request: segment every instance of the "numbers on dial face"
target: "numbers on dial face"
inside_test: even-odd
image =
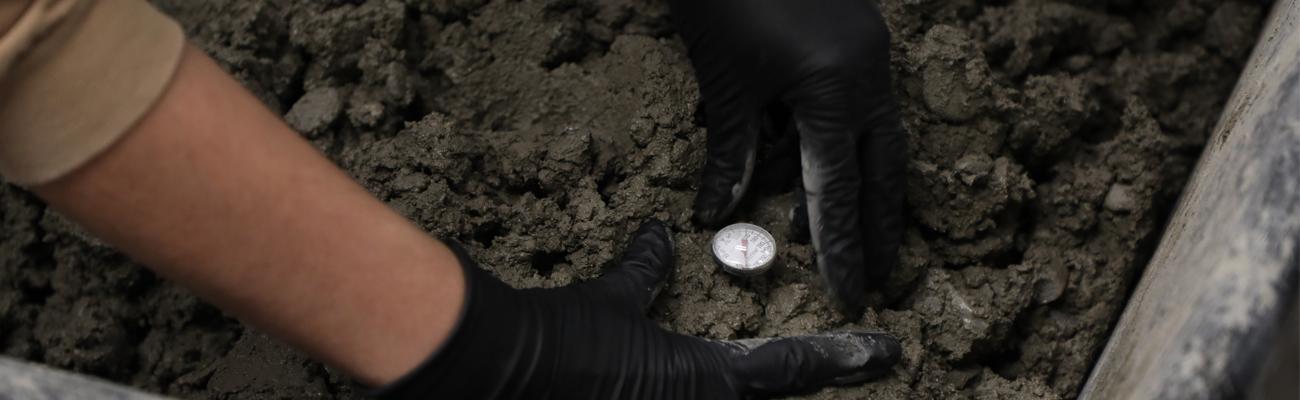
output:
[[[757,226],[746,224],[736,224],[727,227],[717,233],[712,244],[714,256],[725,265],[732,268],[743,270],[750,270],[763,267],[775,257],[775,244],[771,235]]]

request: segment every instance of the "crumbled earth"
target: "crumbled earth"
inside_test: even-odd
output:
[[[735,219],[767,226],[783,246],[778,264],[769,275],[744,280],[723,274],[712,264],[704,246],[712,234],[687,222],[706,137],[697,86],[663,1],[628,0],[214,1],[155,0],[156,5],[179,19],[193,39],[292,125],[379,197],[434,235],[462,242],[488,268],[513,285],[552,287],[598,276],[642,219],[657,216],[675,228],[679,270],[650,313],[667,329],[716,339],[874,328],[899,335],[906,355],[893,374],[873,383],[812,393],[812,399],[1074,398],[1113,324],[1249,53],[1265,11],[1259,2],[1203,0],[883,0],[882,9],[893,32],[894,83],[911,144],[907,192],[908,225],[901,266],[863,314],[844,317],[833,310],[816,276],[810,247],[790,235],[786,215],[792,203],[789,187],[758,196],[742,206]],[[246,327],[85,234],[17,186],[0,186],[0,352],[180,397],[209,399],[358,398],[360,393],[346,378]]]

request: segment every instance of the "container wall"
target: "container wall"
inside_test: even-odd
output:
[[[1247,397],[1270,352],[1278,348],[1280,325],[1295,303],[1298,283],[1297,249],[1300,245],[1300,0],[1275,1],[1272,15],[1168,226],[1160,244],[1081,394],[1083,399],[1208,399]]]

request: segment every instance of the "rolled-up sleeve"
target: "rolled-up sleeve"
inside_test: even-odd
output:
[[[184,37],[179,25],[142,0],[0,0],[0,173],[10,184],[35,185],[54,180],[76,169],[110,146],[148,112],[166,88],[177,66],[184,44]]]

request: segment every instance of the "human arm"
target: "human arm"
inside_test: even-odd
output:
[[[31,188],[48,203],[102,239],[230,313],[369,384],[389,382],[420,363],[450,333],[458,317],[464,293],[460,269],[453,253],[371,196],[277,118],[201,52],[188,46],[170,85],[150,112],[108,149],[66,177]]]
[[[144,2],[132,0],[31,0],[0,3],[0,172],[9,181],[28,186],[53,207],[163,275],[185,285],[226,310],[371,384],[392,379],[422,360],[454,324],[463,296],[455,259],[433,240],[373,199],[303,141],[196,48],[187,47],[179,26]],[[398,278],[416,281],[409,286],[385,286]],[[391,304],[429,304],[404,310]]]

